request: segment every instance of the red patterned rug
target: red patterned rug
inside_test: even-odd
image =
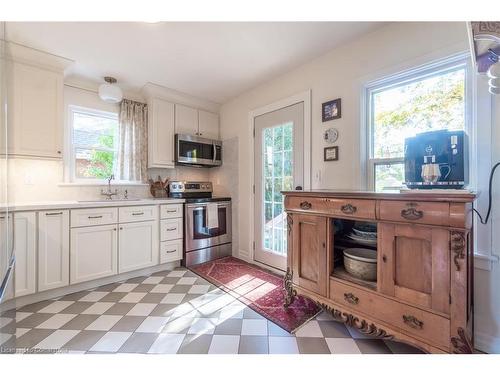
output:
[[[292,333],[319,313],[322,309],[307,297],[297,296],[294,301],[286,310],[283,306],[284,299],[283,288],[283,278],[268,271],[233,257],[226,257],[191,267],[192,271],[216,285],[252,309],[278,325],[287,331]]]

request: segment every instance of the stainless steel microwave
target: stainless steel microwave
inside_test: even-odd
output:
[[[222,165],[222,142],[218,140],[213,140],[191,135],[179,134],[175,134],[175,163],[181,165],[187,165],[203,167],[213,167]]]

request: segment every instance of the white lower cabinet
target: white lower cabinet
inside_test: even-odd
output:
[[[117,224],[75,228],[71,228],[71,246],[70,269],[70,280],[71,284],[92,280],[117,274],[118,270],[118,243]]]
[[[35,293],[36,291],[36,239],[37,235],[36,216],[36,212],[20,212],[14,214],[14,226],[15,230],[14,235],[15,253],[16,259],[14,271],[15,297],[18,297]]]
[[[158,264],[159,249],[158,238],[158,221],[150,221],[119,224],[119,242],[120,246],[119,253],[119,264],[118,271],[121,273],[148,267]]]
[[[165,241],[160,243],[160,263],[165,263],[174,261],[181,260],[183,255],[183,239],[177,239],[179,240]]]
[[[43,291],[69,285],[69,253],[70,248],[69,239],[70,235],[69,220],[69,210],[58,210],[56,211],[38,211],[38,291]]]

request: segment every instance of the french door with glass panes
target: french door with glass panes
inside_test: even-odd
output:
[[[254,260],[282,270],[286,270],[287,248],[287,235],[286,214],[284,210],[284,201],[281,191],[301,188],[303,184],[303,147],[304,125],[304,103],[302,102],[255,117],[254,121],[255,133],[254,153],[255,179],[255,226],[254,230],[255,238]]]

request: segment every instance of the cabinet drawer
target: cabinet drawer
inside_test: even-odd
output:
[[[425,341],[429,341],[435,345],[445,348],[449,348],[450,326],[450,321],[444,317],[424,311],[368,291],[349,286],[341,282],[331,279],[330,282],[330,298],[336,302],[385,322],[401,330],[410,335],[419,337]]]
[[[326,203],[332,213],[333,213],[337,216],[355,217],[360,218],[371,219],[375,219],[375,200],[343,199],[326,198]]]
[[[157,206],[131,206],[127,207],[119,207],[119,223],[153,220],[157,219],[158,216],[157,211]]]
[[[161,205],[160,208],[160,217],[161,219],[174,218],[182,218],[183,216],[183,204],[169,204],[167,205]]]
[[[118,208],[91,208],[87,209],[77,209],[71,210],[71,227],[80,227],[97,225],[101,225],[114,224],[118,222]]]
[[[183,222],[182,218],[176,218],[172,219],[167,219],[161,220],[160,225],[160,241],[165,241],[179,239],[183,239]]]
[[[427,202],[405,201],[380,201],[380,220],[386,220],[404,222],[408,222],[428,224],[439,225],[449,225],[449,204],[445,202]]]
[[[170,262],[182,259],[183,247],[183,242],[181,238],[177,240],[169,241],[164,241],[160,243],[160,263]]]
[[[323,213],[331,215],[369,219],[375,219],[375,200],[351,199],[318,198],[290,196],[286,198],[285,205],[286,209],[298,211]]]

